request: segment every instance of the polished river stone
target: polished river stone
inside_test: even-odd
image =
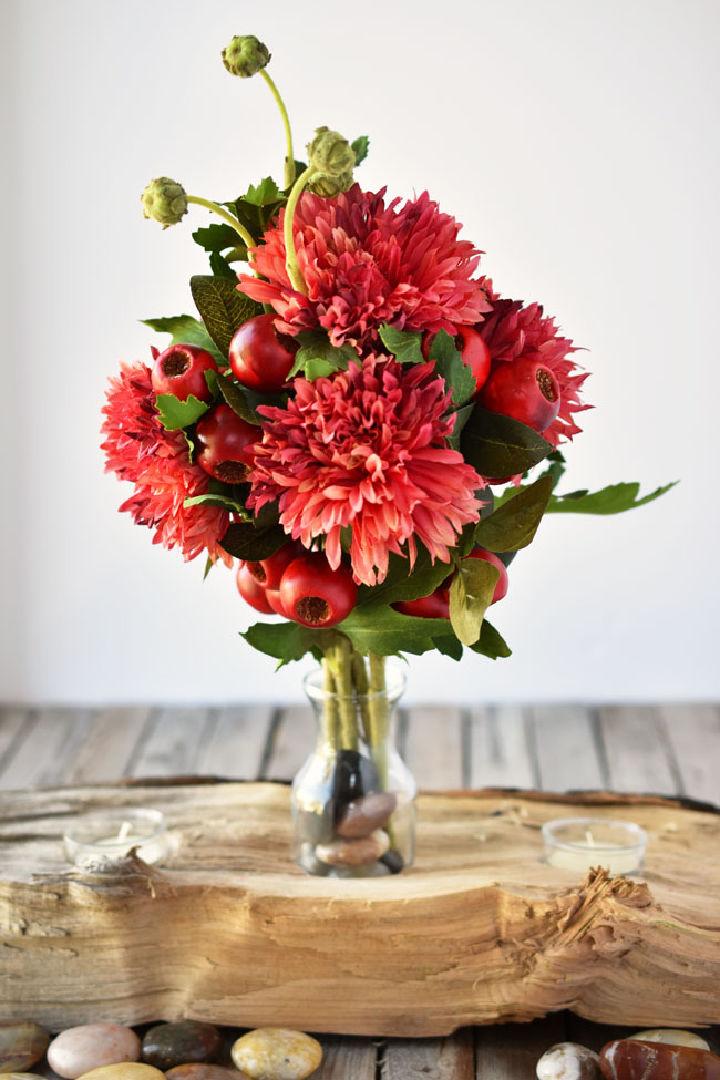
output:
[[[306,1080],[319,1066],[322,1059],[322,1049],[317,1040],[299,1031],[274,1028],[264,1028],[249,1032],[234,1043],[232,1050],[232,1057],[236,1067],[253,1080]]]
[[[75,1080],[91,1070],[119,1063],[136,1062],[140,1056],[141,1046],[140,1040],[133,1030],[127,1027],[108,1023],[100,1023],[70,1028],[59,1034],[51,1044],[48,1051],[48,1060],[52,1069],[67,1080]]]
[[[6,1074],[14,1070],[21,1071],[31,1067],[43,1057],[47,1049],[50,1039],[48,1032],[30,1020],[14,1022],[0,1022],[0,1073]]]
[[[218,1054],[221,1042],[218,1030],[211,1024],[198,1021],[187,1020],[154,1026],[145,1034],[142,1045],[142,1056],[144,1061],[164,1071],[179,1065],[213,1060]]]

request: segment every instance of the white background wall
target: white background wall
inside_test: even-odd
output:
[[[467,0],[442,4],[421,0],[247,4],[224,0],[0,0],[5,58],[0,68],[10,106],[3,146],[4,194],[2,400],[2,662],[0,698],[45,701],[288,699],[300,695],[297,665],[275,676],[272,661],[253,653],[236,635],[250,620],[227,572],[218,569],[203,586],[202,568],[150,544],[150,535],[114,511],[127,491],[102,471],[98,431],[104,383],[121,358],[147,357],[149,337],[138,318],[192,310],[186,280],[205,265],[189,234],[205,217],[165,233],[140,217],[139,193],[151,175],[175,175],[194,193],[227,199],[282,162],[279,121],[260,79],[242,83],[227,76],[218,55],[233,33],[255,32],[270,45],[273,73],[288,101],[300,145],[321,122],[373,138],[361,182],[405,195],[427,188],[487,253],[485,267],[505,294],[542,300],[576,342],[590,347],[588,396],[597,406],[571,452],[568,489],[633,478],[650,485],[681,477],[682,486],[656,505],[619,518],[554,517],[512,568],[510,594],[493,618],[516,651],[512,660],[494,664],[469,656],[460,667],[438,656],[411,661],[413,698],[453,701],[493,700],[699,698],[718,695],[718,411],[718,49],[720,6],[715,0]]]

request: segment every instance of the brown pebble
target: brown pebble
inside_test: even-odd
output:
[[[246,1074],[234,1069],[208,1064],[193,1064],[180,1065],[166,1072],[166,1080],[248,1080]]]
[[[603,1048],[600,1055],[600,1066],[603,1077],[607,1080],[693,1080],[720,1080],[720,1057],[703,1050],[628,1039],[612,1041]]]
[[[329,844],[316,846],[316,855],[319,860],[327,865],[355,867],[368,865],[378,861],[389,849],[389,839],[386,833],[378,830],[366,837],[354,840],[339,840]]]
[[[144,1061],[164,1071],[182,1064],[212,1061],[217,1057],[221,1043],[219,1031],[212,1025],[205,1022],[190,1020],[186,1020],[156,1025],[147,1031],[142,1042],[142,1056]]]
[[[5,1074],[14,1070],[22,1071],[32,1066],[44,1056],[50,1041],[50,1034],[33,1021],[0,1021],[0,1073]]]
[[[397,798],[394,793],[386,792],[377,792],[368,795],[348,805],[342,818],[337,828],[338,835],[347,838],[361,838],[367,836],[375,830],[385,825],[396,808]]]

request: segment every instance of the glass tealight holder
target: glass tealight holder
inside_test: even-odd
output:
[[[642,871],[647,843],[647,834],[643,828],[634,823],[605,818],[579,817],[553,820],[544,824],[542,828],[545,850],[545,861],[556,868],[584,872],[593,867],[604,867],[613,875],[627,875]]]
[[[106,867],[124,860],[132,849],[145,864],[159,863],[169,852],[171,847],[163,813],[154,809],[128,809],[120,808],[112,811],[98,811],[76,819],[63,835],[64,850],[68,861],[79,867]]]

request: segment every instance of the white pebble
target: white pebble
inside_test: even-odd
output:
[[[597,1054],[585,1047],[571,1042],[564,1042],[551,1047],[540,1059],[537,1064],[536,1073],[538,1080],[595,1080],[600,1077],[599,1058]]]

